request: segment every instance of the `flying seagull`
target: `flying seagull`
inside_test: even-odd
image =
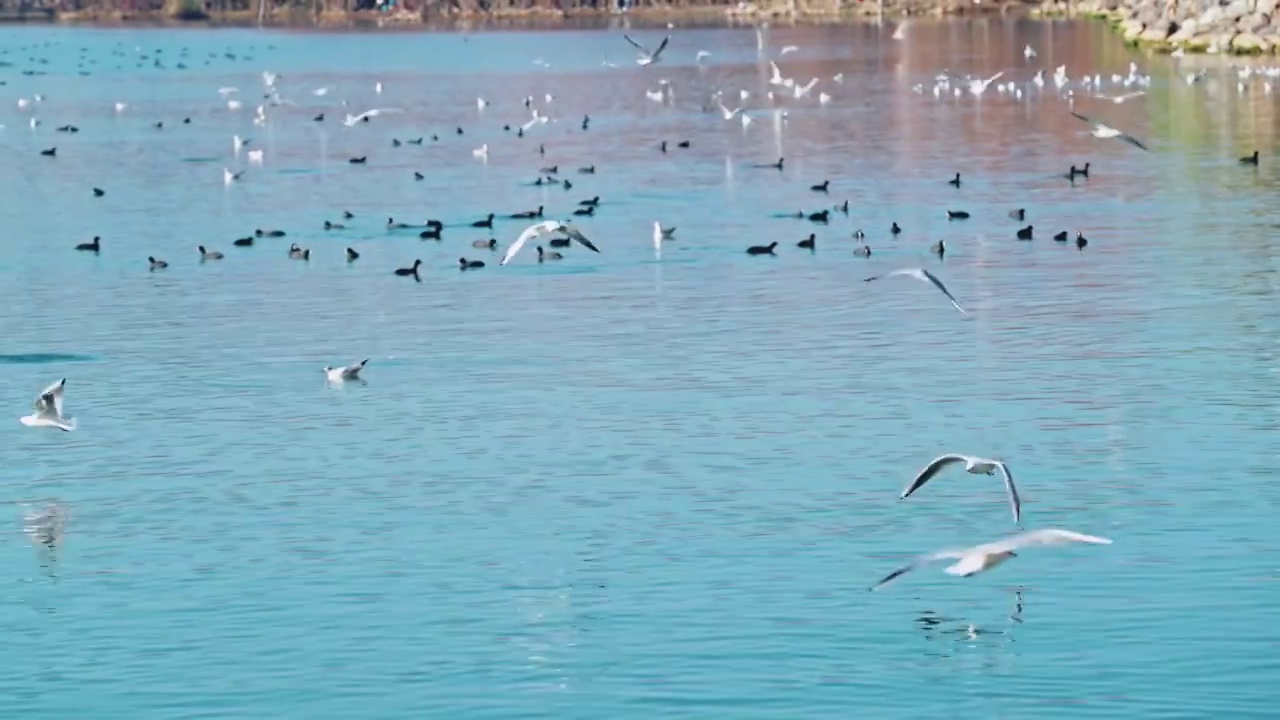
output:
[[[549,220],[531,226],[525,229],[517,239],[507,250],[499,265],[506,265],[530,239],[541,236],[558,232],[566,235],[596,253],[600,252],[596,246],[592,243],[579,231],[568,222]]]
[[[340,383],[349,380],[361,380],[359,373],[365,366],[370,359],[367,358],[357,363],[348,366],[336,367],[325,366],[324,370],[327,378],[330,382]]]
[[[1110,539],[1059,529],[1043,529],[1024,533],[990,543],[968,548],[946,550],[923,556],[891,573],[869,589],[874,591],[889,582],[914,569],[943,560],[958,560],[943,571],[949,574],[962,577],[968,577],[993,568],[1010,558],[1018,556],[1015,551],[1028,547],[1058,545],[1077,542],[1095,544],[1112,544]]]
[[[1105,100],[1117,104],[1121,104],[1131,99],[1146,95],[1145,91],[1138,91],[1114,96],[1110,96],[1099,93],[1094,95],[1093,97],[1100,100]]]
[[[885,277],[904,275],[912,277],[921,281],[931,283],[945,294],[951,302],[955,308],[963,314],[968,314],[959,304],[954,297],[937,277],[927,270],[922,268],[902,268],[883,275],[872,276],[864,279],[864,282],[869,282]]]
[[[997,470],[1002,474],[1013,513],[1015,525],[1020,522],[1020,500],[1012,477],[1004,461],[954,454],[946,454],[931,461],[903,491],[899,499],[906,499],[945,468],[955,463],[963,463],[967,473],[976,474],[994,475]]]
[[[662,42],[655,51],[651,52],[645,47],[629,37],[629,35],[624,34],[624,38],[640,53],[640,57],[635,61],[641,66],[647,66],[658,62],[662,53],[670,40],[670,35],[666,36]]]
[[[1081,120],[1092,124],[1093,126],[1091,133],[1094,137],[1101,139],[1117,138],[1134,146],[1145,151],[1151,151],[1148,147],[1139,140],[1132,136],[1104,124],[1093,121],[1087,117],[1072,111],[1071,115]]]
[[[403,112],[402,108],[375,108],[356,115],[347,114],[343,124],[348,127],[352,127],[361,122],[366,122],[371,118],[376,117],[385,113],[394,113]]]
[[[75,430],[76,424],[74,418],[64,416],[62,399],[65,382],[64,378],[44,389],[33,404],[34,411],[32,415],[21,417],[19,422],[30,427],[54,427],[67,432]]]

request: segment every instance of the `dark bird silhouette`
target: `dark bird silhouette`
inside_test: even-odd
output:
[[[411,267],[395,269],[394,274],[398,276],[411,276],[420,283],[419,268],[422,263],[421,259],[417,259]]]
[[[749,246],[746,251],[748,255],[774,255],[774,251],[778,243],[776,241],[764,246]]]

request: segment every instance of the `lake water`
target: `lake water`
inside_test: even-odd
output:
[[[1256,79],[1242,95],[1222,58],[1193,86],[1172,59],[1142,57],[1100,25],[996,20],[912,25],[899,43],[889,27],[772,28],[765,55],[832,100],[763,99],[771,73],[751,29],[679,29],[661,65],[639,69],[619,29],[529,33],[331,35],[289,32],[0,28],[0,170],[1,393],[0,474],[11,509],[0,551],[0,697],[10,718],[878,718],[1271,718],[1280,699],[1278,353],[1276,101]],[[945,450],[1007,458],[1021,486],[1025,528],[1062,527],[1115,539],[1114,546],[1031,549],[993,572],[964,580],[922,569],[873,594],[867,588],[911,555],[1014,533],[998,479],[950,473],[906,502],[896,496],[918,468]],[[490,236],[470,221],[544,206],[556,219],[598,194],[599,213],[577,223],[603,252],[566,249],[563,262],[537,265],[531,245],[506,268],[470,242]],[[1148,95],[1116,106],[1076,94],[1076,109],[1144,138],[1155,152],[1089,137],[1058,91],[1028,85],[1035,67],[1125,75],[1132,60],[1153,77]],[[61,549],[39,553],[22,534],[18,502],[57,498],[73,513]],[[41,387],[64,375],[76,433],[29,429],[17,422]],[[945,70],[1017,81],[1025,93],[933,98],[933,76]],[[863,284],[865,276],[916,264],[936,271],[971,313],[963,317],[929,286],[901,277]],[[750,128],[701,110],[711,90],[749,90]],[[367,358],[367,385],[328,388],[321,367]],[[441,243],[383,229],[387,219],[449,223]],[[275,72],[284,104],[255,126],[264,70]],[[773,215],[851,202],[826,227]],[[393,105],[407,110],[346,129],[343,113]],[[574,188],[531,186],[545,165],[560,165]],[[1018,243],[1008,210],[1025,206],[1037,239]],[[526,95],[551,119],[518,138]],[[261,168],[232,153],[235,133],[266,153]],[[679,228],[658,260],[651,245],[652,222]],[[256,228],[287,230],[248,249],[230,245]],[[526,223],[500,219],[493,234],[505,248]],[[1050,240],[1059,229],[1088,236],[1086,252]],[[660,77],[672,80],[673,103],[647,100]],[[744,247],[777,240],[778,257],[748,257]],[[217,88],[239,87],[244,109],[229,111]],[[1061,173],[1089,160],[1091,179],[1069,184]],[[422,284],[390,272],[422,258]],[[461,274],[457,257],[483,256],[489,267]],[[198,263],[199,244],[228,254],[221,263]],[[286,258],[290,241],[312,249],[308,263]],[[99,256],[71,248],[100,234]],[[852,255],[859,227],[874,254]],[[969,210],[971,220],[948,223],[943,209]],[[348,230],[323,232],[346,209]],[[786,171],[754,169],[784,155]],[[1235,162],[1257,147],[1260,168]],[[815,231],[815,254],[794,246]],[[222,169],[248,170],[226,187]],[[632,31],[652,45],[663,30]],[[927,251],[945,237],[945,262]],[[148,273],[148,254],[171,265]],[[829,197],[807,189],[830,178]],[[785,124],[760,108],[786,108]]]

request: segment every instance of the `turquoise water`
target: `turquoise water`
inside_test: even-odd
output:
[[[0,268],[7,299],[0,317],[0,392],[11,419],[0,424],[5,501],[57,498],[73,513],[61,549],[39,553],[22,537],[16,505],[0,553],[0,696],[12,718],[570,718],[1271,717],[1280,694],[1277,442],[1277,179],[1272,95],[1238,95],[1222,69],[1188,87],[1168,59],[1143,59],[1096,25],[996,23],[915,24],[902,44],[875,28],[772,29],[768,47],[801,46],[778,62],[788,75],[820,78],[831,103],[788,100],[785,126],[762,114],[748,130],[699,109],[710,89],[751,89],[755,109],[770,77],[751,30],[680,30],[663,65],[641,71],[616,31],[361,36],[265,32],[2,28]],[[1061,527],[1114,538],[1114,546],[1031,550],[991,573],[963,580],[925,569],[873,594],[866,588],[912,554],[997,539],[1013,532],[997,479],[947,475],[904,503],[895,498],[917,468],[945,450],[1007,458],[1021,484],[1025,527]],[[1028,81],[1027,42],[1049,68],[1124,74],[1131,59],[1155,76],[1149,96],[1121,105],[1075,104],[1151,142],[1155,154],[1087,137],[1054,92],[939,100],[910,91],[944,69]],[[577,223],[604,252],[567,249],[564,262],[538,266],[529,248],[508,267],[470,244],[488,231],[451,226],[543,205],[554,218],[598,194],[600,212]],[[64,375],[76,433],[43,432],[18,424],[38,389]],[[861,278],[908,264],[932,268],[971,312],[964,318],[928,287],[900,277],[866,285]],[[572,190],[529,186],[543,165],[591,165]],[[320,367],[366,358],[367,385],[327,388]],[[449,223],[441,244],[383,229],[386,218]],[[277,71],[284,105],[253,125],[263,70]],[[772,215],[851,201],[826,227]],[[353,112],[394,104],[408,111],[346,129],[340,100]],[[517,138],[500,126],[528,121],[524,95],[556,120]],[[1038,239],[1019,244],[1006,211],[1025,206]],[[261,168],[231,154],[234,133],[266,152]],[[653,221],[678,229],[658,260],[650,244]],[[288,231],[245,250],[230,243],[258,228]],[[1085,232],[1085,253],[1048,240],[1059,229]],[[670,107],[644,98],[661,76],[676,88]],[[1070,187],[1060,173],[1088,160],[1093,177]],[[215,91],[238,86],[246,107],[232,113]],[[744,247],[775,240],[778,258],[747,257]],[[499,220],[495,238],[509,244],[525,223]],[[853,257],[855,228],[866,230],[872,258]],[[490,267],[460,274],[456,258],[484,256]],[[356,215],[344,232],[319,229],[346,209]],[[422,284],[391,274],[422,258]],[[198,244],[227,253],[222,263],[198,263]],[[1234,160],[1257,147],[1263,166],[1242,170]],[[313,250],[307,264],[285,258],[293,241]],[[247,170],[241,182],[224,188],[222,167]],[[100,256],[70,249],[100,234]],[[812,230],[819,236],[815,254],[793,247]],[[943,208],[969,210],[972,220],[948,223]],[[940,237],[950,250],[941,263],[926,251]],[[787,156],[784,173],[750,167]],[[148,273],[148,254],[169,261],[167,271]],[[829,198],[807,190],[830,178]]]

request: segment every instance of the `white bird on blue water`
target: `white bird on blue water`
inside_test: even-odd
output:
[[[1020,522],[1020,500],[1012,476],[1005,463],[1001,461],[957,454],[946,454],[931,461],[901,493],[900,499],[906,499],[944,469],[954,464],[963,463],[965,471],[970,474],[993,475],[998,471],[1002,474],[1006,490],[1012,509],[1015,524]]]
[[[350,380],[361,380],[359,374],[368,362],[368,357],[360,362],[347,366],[333,367],[327,366],[323,369],[329,382],[338,383]]]
[[[1013,557],[1017,557],[1017,551],[1029,547],[1058,545],[1071,543],[1112,544],[1110,539],[1059,529],[1043,529],[1020,534],[1001,540],[969,548],[946,550],[923,556],[891,573],[870,589],[875,590],[898,577],[914,569],[942,560],[957,560],[943,571],[951,575],[967,577],[992,569]]]
[[[658,62],[662,53],[668,45],[670,39],[669,35],[665,37],[657,49],[651,52],[644,46],[640,44],[624,33],[624,38],[634,47],[636,48],[640,56],[636,61],[640,66],[647,66]]]
[[[63,378],[44,389],[37,398],[33,404],[34,411],[32,415],[20,417],[20,422],[29,427],[54,427],[67,432],[76,430],[76,423],[74,418],[63,415],[63,394],[66,380]]]
[[[930,283],[946,295],[955,308],[963,314],[967,313],[945,286],[937,277],[927,270],[922,268],[903,268],[881,275],[865,278],[863,282],[870,282],[884,277],[901,276],[908,276],[924,282]]]
[[[525,244],[530,240],[534,238],[555,233],[561,233],[576,241],[594,252],[599,253],[599,249],[579,231],[568,222],[549,220],[531,226],[525,229],[517,239],[506,251],[500,265],[507,265]]]

